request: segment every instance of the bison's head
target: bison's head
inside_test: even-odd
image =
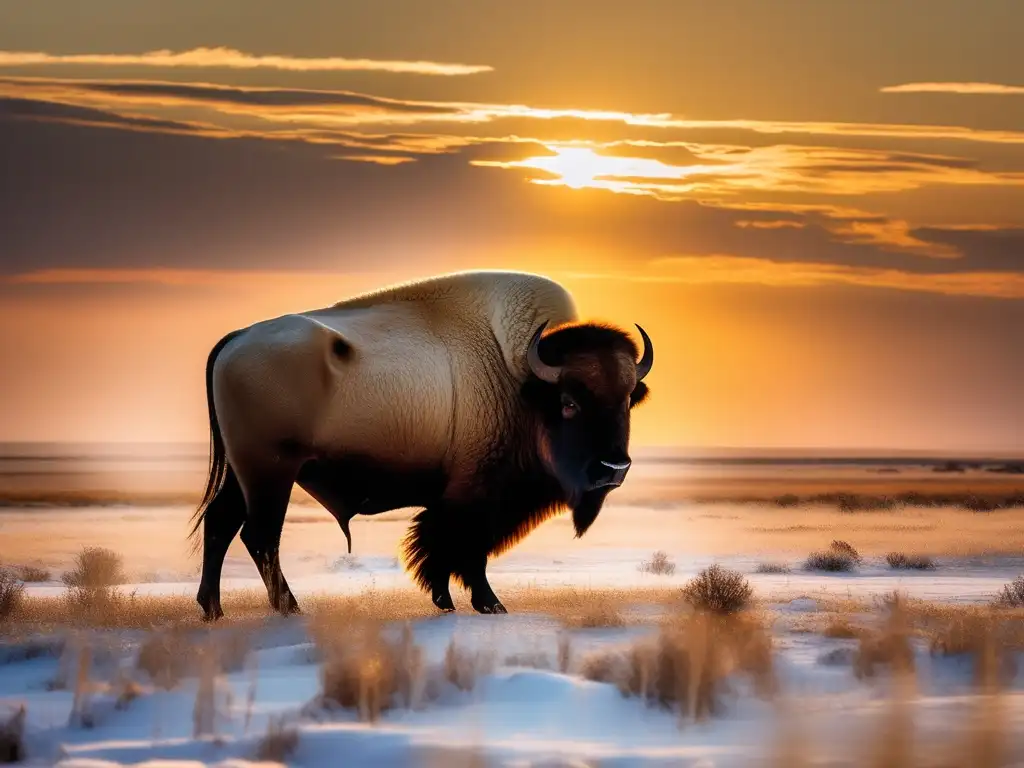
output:
[[[573,508],[577,535],[582,535],[596,517],[606,494],[622,483],[631,464],[628,450],[631,409],[646,397],[648,390],[643,380],[653,365],[653,346],[647,334],[637,325],[645,346],[640,356],[635,344],[625,332],[613,328],[590,324],[564,326],[544,335],[546,323],[535,331],[528,350],[527,360],[532,374],[523,391],[540,414],[539,449],[548,471],[557,478]]]

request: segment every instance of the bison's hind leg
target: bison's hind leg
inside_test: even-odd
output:
[[[425,591],[429,591],[435,606],[446,613],[456,610],[448,587],[452,573],[449,543],[447,537],[451,531],[446,531],[444,509],[440,507],[428,507],[416,514],[404,539],[403,544],[406,566],[419,586]]]
[[[270,606],[281,614],[299,613],[298,604],[287,583],[281,569],[279,555],[281,538],[294,476],[263,471],[241,479],[246,497],[247,516],[241,531],[241,538],[255,564],[266,587]]]
[[[210,621],[223,617],[220,598],[220,583],[223,564],[229,545],[244,523],[246,515],[245,500],[235,475],[229,466],[223,485],[205,510],[203,517],[203,557],[201,581],[196,599],[203,611],[205,620]]]

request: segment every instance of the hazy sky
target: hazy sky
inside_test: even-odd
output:
[[[650,402],[635,417],[635,443],[1024,452],[1024,60],[1019,41],[1024,5],[1016,0],[732,0],[715,3],[665,0],[274,2],[120,0],[0,2],[0,440],[205,440],[203,365],[210,346],[227,331],[268,316],[319,306],[397,280],[472,267],[526,269],[565,282],[588,317],[647,328],[658,349]]]

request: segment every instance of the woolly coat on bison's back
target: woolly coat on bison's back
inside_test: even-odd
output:
[[[357,456],[395,466],[443,468],[452,482],[471,470],[511,416],[508,405],[529,373],[525,354],[532,332],[546,319],[552,326],[577,320],[572,297],[557,283],[531,274],[479,272],[458,274],[393,288],[345,301],[332,307],[274,319],[253,325],[221,352],[214,367],[214,401],[230,463],[235,467],[265,460],[267,447],[292,444],[322,456]]]

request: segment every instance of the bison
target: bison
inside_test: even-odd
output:
[[[579,322],[570,293],[548,278],[513,272],[464,272],[396,286],[320,309],[273,318],[227,334],[211,350],[205,370],[211,437],[210,470],[205,493],[193,519],[192,538],[204,550],[198,600],[207,621],[221,617],[220,575],[227,548],[238,531],[266,586],[271,606],[284,614],[299,611],[279,564],[280,539],[291,490],[295,482],[335,516],[349,540],[348,519],[406,507],[418,508],[403,543],[405,566],[441,611],[455,610],[448,586],[452,578],[470,591],[473,609],[482,613],[506,613],[485,576],[488,557],[505,551],[554,513],[569,507],[577,538],[593,524],[608,493],[622,483],[630,466],[628,448],[630,409],[645,399],[654,346],[641,327],[642,356],[627,333],[605,325]]]

